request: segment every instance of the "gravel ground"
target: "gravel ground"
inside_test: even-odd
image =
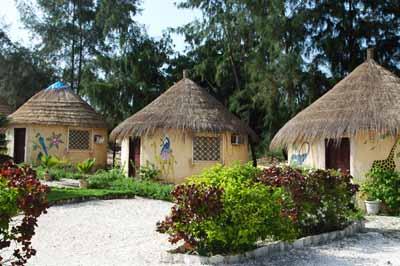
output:
[[[120,266],[129,265],[160,265],[160,258],[167,250],[171,249],[166,236],[155,232],[155,223],[167,214],[172,204],[166,202],[139,198],[127,200],[94,201],[72,205],[59,206],[50,208],[48,213],[40,218],[36,236],[34,237],[33,244],[39,253],[30,260],[29,265],[42,266],[107,266],[116,265]],[[367,232],[342,240],[333,242],[329,244],[290,252],[273,256],[262,260],[249,262],[247,265],[348,265],[400,265],[400,218],[386,217],[370,217],[367,226]]]

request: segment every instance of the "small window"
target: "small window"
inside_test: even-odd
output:
[[[220,161],[220,137],[210,137],[196,136],[198,137],[194,137],[193,144],[193,160],[196,161]]]
[[[90,131],[86,130],[70,130],[69,133],[69,146],[68,144],[69,149],[74,150],[89,150],[90,148]]]
[[[244,137],[241,135],[232,134],[231,137],[231,144],[234,145],[239,145],[244,144]]]

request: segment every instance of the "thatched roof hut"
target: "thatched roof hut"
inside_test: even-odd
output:
[[[372,131],[384,134],[389,134],[395,136],[399,134],[400,126],[400,79],[392,73],[377,63],[373,58],[373,50],[368,50],[367,60],[359,66],[330,90],[312,104],[295,116],[280,129],[271,142],[271,148],[276,148],[282,146],[286,146],[291,143],[300,143],[306,141],[312,141],[320,138],[333,139],[339,139],[342,137],[350,137],[368,131]]]
[[[46,89],[42,90],[33,96],[24,104],[9,116],[10,124],[25,124],[48,125],[60,125],[93,128],[107,128],[107,125],[101,115],[99,114],[79,96],[74,93],[69,87],[60,82],[57,82]]]
[[[147,106],[118,125],[111,133],[111,138],[121,142],[121,164],[126,174],[132,176],[136,175],[136,169],[142,165],[153,164],[161,173],[160,178],[167,182],[179,183],[189,176],[197,174],[204,169],[217,163],[228,164],[235,162],[247,162],[249,158],[249,136],[254,140],[258,139],[256,134],[243,122],[231,113],[219,102],[205,90],[188,78],[184,71],[184,77]]]
[[[77,163],[89,158],[96,158],[96,167],[102,167],[106,166],[107,154],[108,130],[105,122],[100,114],[96,113],[94,109],[76,94],[67,86],[61,82],[57,82],[36,94],[12,114],[8,116],[7,134],[9,141],[8,154],[12,156],[17,163],[26,162],[34,164],[39,162],[42,156],[56,156],[64,159],[72,163]]]
[[[110,135],[111,139],[122,139],[128,136],[139,136],[151,133],[160,128],[165,129],[169,128],[174,129],[179,129],[183,131],[204,132],[204,131],[213,132],[221,132],[226,131],[249,135],[255,140],[258,139],[256,135],[246,124],[231,113],[217,100],[204,89],[188,78],[185,77],[175,84],[147,106],[124,121],[114,129]]]

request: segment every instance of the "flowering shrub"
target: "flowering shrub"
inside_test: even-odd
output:
[[[336,171],[330,170],[311,170],[296,168],[285,166],[280,167],[275,166],[265,169],[257,178],[258,181],[266,185],[274,187],[282,187],[288,192],[293,200],[295,208],[287,210],[293,216],[297,217],[296,224],[302,235],[316,234],[329,231],[340,229],[349,223],[351,218],[356,210],[353,201],[353,197],[357,191],[358,187],[350,182],[352,178],[349,174],[342,174]]]
[[[388,171],[377,168],[379,169],[374,169],[367,173],[367,180],[362,186],[362,191],[368,196],[370,200],[374,200],[379,199],[386,205],[388,214],[397,215],[400,213],[400,173],[395,171]]]
[[[195,177],[191,178],[185,183],[176,187],[172,193],[175,205],[172,207],[171,214],[157,224],[157,232],[170,234],[170,243],[176,243],[183,239],[185,250],[195,250],[202,254],[228,253],[247,250],[253,247],[257,240],[291,240],[297,237],[297,233],[290,218],[280,207],[293,205],[290,199],[282,188],[270,188],[254,180],[260,170],[249,165],[243,166],[237,165],[232,167],[217,166]]]
[[[31,256],[35,255],[36,251],[31,246],[31,240],[35,232],[35,227],[37,224],[37,219],[42,213],[46,213],[47,203],[47,197],[48,187],[41,184],[36,177],[35,171],[28,167],[19,167],[11,162],[7,162],[0,167],[0,250],[10,248],[12,243],[16,243],[16,247],[9,258],[4,258],[0,256],[0,265],[7,263],[14,265],[24,265]],[[23,215],[22,219],[11,223],[12,218],[19,213]]]

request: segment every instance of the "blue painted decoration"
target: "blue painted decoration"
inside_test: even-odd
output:
[[[163,140],[162,139],[161,150],[160,155],[163,160],[169,160],[170,154],[172,153],[171,144],[170,140],[168,136],[165,136]]]
[[[45,140],[41,135],[38,139],[39,143],[40,144],[42,149],[46,156],[48,156],[48,152],[47,147],[45,141]]]
[[[310,145],[308,142],[304,142],[300,147],[300,149],[299,150],[295,150],[291,156],[291,160],[290,160],[292,164],[300,165],[304,165],[303,164],[307,158],[310,151]],[[306,150],[304,150],[304,149],[306,145]]]
[[[49,86],[46,90],[57,90],[64,89],[68,88],[68,86],[62,82],[60,81],[58,81]]]

